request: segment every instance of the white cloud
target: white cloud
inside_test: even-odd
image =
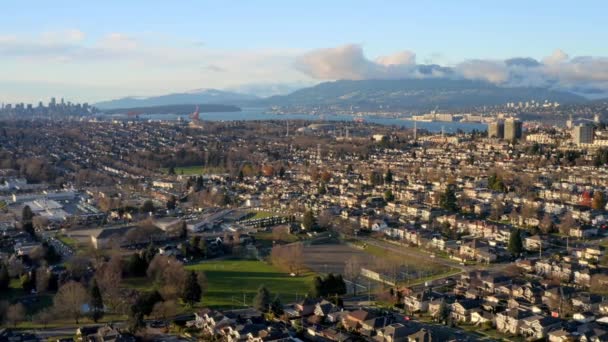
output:
[[[608,57],[593,57],[587,56],[571,57],[559,48],[541,61],[526,57],[521,57],[504,60],[470,59],[448,67],[434,65],[416,64],[416,53],[406,50],[391,55],[378,57],[374,60],[366,58],[360,45],[345,45],[339,47],[314,50],[304,54],[297,59],[296,68],[314,79],[323,80],[350,79],[354,80],[380,78],[380,79],[442,77],[481,80],[504,86],[539,86],[578,91],[589,89],[595,91],[602,90],[608,94]]]

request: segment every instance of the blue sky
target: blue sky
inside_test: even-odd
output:
[[[531,57],[539,61],[552,55],[558,49],[568,55],[564,63],[577,56],[593,56],[593,63],[586,62],[585,67],[605,66],[603,56],[607,56],[608,24],[604,21],[608,6],[605,1],[436,1],[243,1],[52,1],[32,1],[4,2],[0,27],[0,101],[34,101],[62,95],[78,100],[92,101],[128,95],[149,95],[207,87],[236,89],[249,84],[283,84],[304,85],[344,76],[360,78],[376,75],[377,59],[404,51],[415,55],[415,60],[408,60],[406,64],[439,64],[453,67],[470,60],[495,62],[514,57]],[[326,72],[328,68],[343,67],[339,60],[326,61],[328,53],[333,58],[355,58],[352,66],[360,68],[363,62],[365,69]],[[538,73],[547,78],[548,73],[569,85],[581,75],[556,76],[556,68]],[[467,65],[466,77],[480,77],[477,65]],[[480,70],[495,71],[497,67],[484,63]],[[485,78],[505,82],[505,75]],[[346,46],[357,48],[337,51],[327,50]],[[393,59],[394,65],[403,64],[404,59]],[[592,79],[595,86],[608,80]],[[382,75],[392,74],[391,70],[382,70]],[[574,64],[572,73],[581,68]]]

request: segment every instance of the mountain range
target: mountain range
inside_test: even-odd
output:
[[[454,108],[466,108],[478,106],[506,104],[508,102],[542,101],[547,100],[552,102],[567,103],[576,103],[587,102],[586,98],[569,92],[535,87],[500,87],[488,82],[467,80],[439,79],[402,79],[400,80],[359,80],[355,81],[345,80],[321,83],[315,86],[298,90],[288,95],[271,97],[257,101],[269,105],[292,106],[307,106],[311,105],[332,106],[352,106],[364,110],[385,109],[431,109],[438,107],[443,109]]]
[[[160,106],[190,104],[222,104],[231,105],[247,101],[252,101],[259,98],[254,95],[245,94],[234,92],[212,89],[199,89],[184,93],[176,93],[158,96],[148,97],[128,97],[96,103],[93,105],[102,110],[107,110],[131,108],[153,107]]]
[[[346,108],[350,106],[359,110],[428,110],[438,107],[442,109],[471,108],[469,107],[500,105],[510,102],[541,101],[559,102],[563,104],[588,102],[587,98],[570,92],[538,87],[501,87],[485,81],[461,80],[441,78],[427,79],[363,80],[342,80],[322,83],[294,91],[286,95],[279,95],[262,98],[253,95],[213,89],[206,89],[146,98],[138,98],[130,97],[98,103],[94,105],[102,110],[182,104],[218,104],[235,105],[244,107],[279,106],[290,107],[301,107],[330,106]]]

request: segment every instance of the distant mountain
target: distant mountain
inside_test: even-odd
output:
[[[225,90],[246,94],[251,94],[263,98],[276,95],[285,95],[302,88],[309,87],[317,83],[315,82],[294,82],[290,83],[252,83],[235,86]]]
[[[233,92],[210,89],[200,89],[184,93],[177,93],[165,95],[144,98],[134,97],[129,97],[113,100],[105,101],[94,104],[94,106],[102,110],[125,108],[147,107],[156,106],[176,105],[187,104],[229,104],[231,105],[239,103],[258,99],[256,96]]]
[[[167,105],[153,106],[139,107],[117,108],[103,110],[107,114],[173,114],[184,115],[193,113],[197,105],[193,104],[181,104],[177,105]],[[198,104],[200,113],[211,112],[236,112],[241,111],[241,108],[231,105],[207,104]]]
[[[290,94],[281,96],[274,96],[256,101],[260,104],[284,106],[336,106],[345,107],[352,106],[360,110],[428,110],[437,107],[444,109],[465,108],[488,105],[498,105],[507,103],[532,100],[565,103],[578,103],[588,101],[583,97],[569,92],[531,87],[502,87],[483,81],[444,79],[404,79],[400,80],[344,80],[322,83],[315,86],[298,90]]]

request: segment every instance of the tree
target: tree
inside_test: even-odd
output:
[[[502,179],[496,172],[495,172],[488,177],[488,187],[489,189],[501,192],[505,192],[506,188]]]
[[[25,205],[22,210],[22,214],[21,223],[24,224],[28,223],[32,223],[34,215],[34,214],[29,205]]]
[[[313,212],[309,210],[305,212],[302,222],[302,225],[305,230],[313,230],[315,227],[316,222]]]
[[[561,221],[559,225],[559,230],[561,234],[565,235],[569,235],[571,229],[576,228],[578,225],[576,221],[570,212],[567,212],[561,219]]]
[[[594,209],[599,210],[603,209],[606,205],[606,202],[605,197],[603,192],[599,191],[595,191],[593,195],[591,206]]]
[[[48,323],[53,319],[53,312],[49,308],[45,308],[41,310],[33,317],[36,322],[42,324],[44,328],[46,328]]]
[[[302,268],[303,247],[302,243],[292,243],[294,244],[282,245],[276,245],[272,248],[271,253],[271,260],[274,265],[290,273],[298,274]]]
[[[202,294],[202,290],[200,284],[199,284],[197,275],[194,271],[190,271],[188,275],[182,296],[182,300],[186,303],[192,307],[194,303],[200,302]]]
[[[148,267],[147,274],[150,279],[154,280],[158,287],[160,292],[165,300],[176,299],[182,296],[187,282],[187,274],[182,263],[178,261],[173,257],[169,257],[161,255],[156,255]]]
[[[495,220],[495,221],[500,220],[501,216],[503,215],[505,210],[503,202],[500,200],[495,200],[492,204],[490,214],[490,219]]]
[[[38,293],[43,293],[47,291],[51,287],[50,281],[51,283],[52,274],[48,268],[46,267],[39,267],[36,271],[36,277],[35,275],[36,281],[35,288]]]
[[[592,203],[592,199],[590,194],[589,191],[584,191],[582,195],[581,194],[581,199],[579,204],[582,206],[589,207],[591,207]]]
[[[510,236],[508,244],[508,249],[510,253],[514,256],[518,256],[522,253],[523,249],[523,245],[520,233],[521,232],[517,229],[513,229],[510,234]]]
[[[391,170],[389,169],[388,169],[385,175],[384,180],[385,183],[389,184],[393,182],[393,174]]]
[[[543,234],[550,234],[554,229],[554,225],[555,227],[551,214],[547,213],[545,213],[540,223],[540,227]]]
[[[177,199],[173,194],[168,201],[167,200],[166,206],[168,210],[173,210],[176,208],[177,200]]]
[[[82,284],[74,281],[69,281],[61,286],[54,298],[54,310],[60,315],[74,319],[77,325],[79,320],[82,315],[82,305],[86,303],[88,298],[86,289]]]
[[[150,292],[145,292],[140,294],[131,308],[131,312],[132,316],[137,316],[141,315],[141,317],[150,315],[154,308],[155,304],[163,301],[161,294],[157,291],[152,291]]]
[[[346,262],[345,266],[344,273],[348,280],[350,280],[353,286],[353,293],[356,297],[357,291],[357,283],[359,279],[361,274],[361,270],[362,266],[360,260],[357,256],[353,256]]]
[[[341,274],[335,275],[331,273],[324,278],[318,276],[313,280],[312,291],[312,295],[315,297],[322,297],[337,296],[342,295],[346,293],[346,286]]]
[[[394,196],[392,190],[389,189],[384,192],[384,199],[386,202],[390,202],[394,200],[395,197]]]
[[[271,306],[271,311],[274,315],[279,316],[283,314],[284,312],[283,305],[278,295],[277,295],[272,302],[270,306]]]
[[[8,268],[4,263],[0,263],[0,291],[6,291],[9,287],[10,282],[10,278],[8,270]]]
[[[457,206],[457,200],[454,187],[453,185],[447,185],[445,192],[440,195],[440,199],[439,203],[441,207],[442,208],[451,212],[453,212],[457,211],[458,207]]]
[[[6,319],[9,323],[15,327],[19,323],[25,319],[25,308],[23,304],[21,303],[17,303],[9,306],[6,313]]]
[[[91,287],[89,304],[91,317],[96,324],[99,319],[103,318],[104,312],[104,306],[101,291],[95,279],[94,278]]]
[[[178,306],[177,302],[173,300],[158,302],[154,306],[150,316],[156,319],[162,320],[164,321],[171,317],[176,315],[178,311]]]
[[[136,277],[140,277],[145,275],[148,267],[146,260],[138,253],[133,253],[130,257],[127,263],[127,273],[132,276]]]
[[[33,272],[29,273],[24,273],[20,278],[21,286],[26,292],[30,292],[36,288],[36,279],[35,274],[36,273]]]
[[[109,261],[104,263],[97,267],[95,274],[95,279],[98,284],[107,303],[111,308],[115,308],[121,300],[119,294],[119,290],[121,285],[122,279],[123,262],[120,255],[114,255]]]
[[[154,212],[155,209],[154,204],[151,200],[146,200],[143,204],[141,208],[141,211],[146,213],[153,212]]]
[[[266,313],[269,311],[271,303],[271,295],[268,289],[263,285],[262,284],[259,288],[257,293],[254,299],[254,307],[261,312]]]

